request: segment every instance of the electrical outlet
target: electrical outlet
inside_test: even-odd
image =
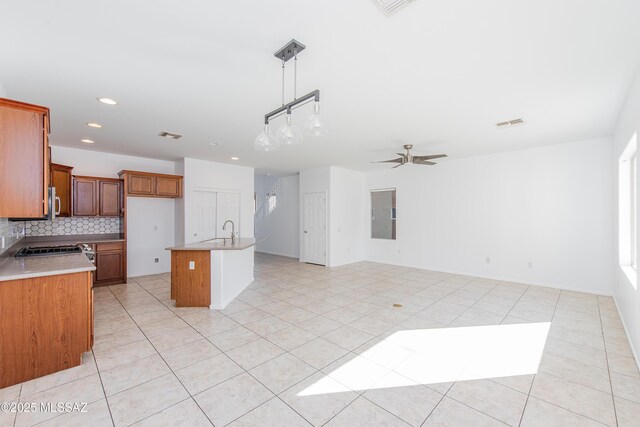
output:
[[[486,257],[485,260],[485,261],[488,265],[489,263],[490,265],[491,259],[490,257]]]
[[[194,270],[195,268],[195,263],[194,261],[190,261],[189,264],[189,268],[190,270]]]
[[[155,263],[159,263],[159,258],[155,258],[154,261]]]

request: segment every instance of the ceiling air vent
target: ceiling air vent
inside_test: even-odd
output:
[[[176,133],[165,131],[163,131],[159,133],[159,136],[176,140],[181,138],[183,135]]]
[[[371,0],[378,5],[385,15],[390,16],[398,10],[407,5],[411,3],[416,0]]]
[[[524,120],[520,118],[516,119],[497,123],[496,126],[499,128],[511,127],[512,126],[520,125],[524,124]]]

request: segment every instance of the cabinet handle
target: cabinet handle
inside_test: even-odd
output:
[[[61,201],[60,197],[55,197],[56,202],[58,203],[58,207],[56,211],[56,215],[60,215],[61,211]]]

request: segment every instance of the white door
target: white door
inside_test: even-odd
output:
[[[216,191],[196,190],[195,192],[194,205],[195,203],[194,210],[195,215],[194,220],[194,225],[193,236],[187,236],[187,241],[201,241],[211,239],[216,237]]]
[[[220,238],[223,237],[231,237],[231,224],[228,225],[226,230],[222,230],[224,223],[228,220],[233,221],[236,234],[237,232],[239,237],[240,227],[240,194],[236,192],[217,192],[217,204],[216,237]]]
[[[322,265],[326,265],[326,206],[325,193],[304,193],[303,230],[303,253],[305,262]]]

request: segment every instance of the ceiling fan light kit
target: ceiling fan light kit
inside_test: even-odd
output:
[[[268,113],[264,117],[264,130],[255,138],[254,149],[261,151],[275,151],[283,145],[293,145],[300,144],[303,139],[302,131],[293,123],[292,110],[314,101],[314,110],[307,120],[304,126],[306,133],[312,136],[324,136],[330,131],[320,116],[320,93],[317,89],[298,98],[296,94],[297,86],[297,54],[304,50],[306,46],[295,40],[291,41],[273,54],[280,59],[282,64],[282,105]],[[285,65],[290,59],[294,59],[294,100],[288,103],[284,103]],[[271,133],[269,121],[278,117],[286,113],[286,122],[278,128],[275,135]]]

